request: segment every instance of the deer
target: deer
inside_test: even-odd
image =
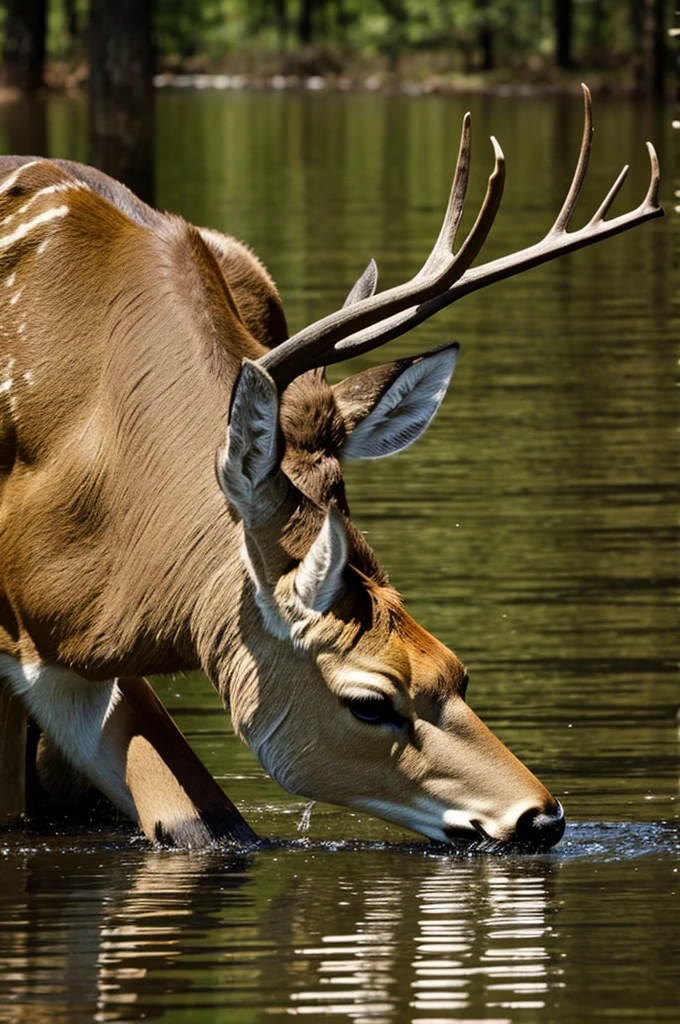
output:
[[[569,231],[591,151],[592,103],[584,85],[584,130],[578,161],[563,207],[544,238],[520,251],[473,267],[497,215],[505,179],[504,154],[493,136],[494,165],[476,221],[454,253],[470,171],[471,123],[465,115],[450,195],[439,236],[421,269],[406,282],[378,292],[376,264],[371,260],[340,308],[290,336],[277,288],[257,256],[236,239],[151,208],[101,171],[68,161],[35,157],[0,157],[0,293],[3,353],[0,360],[0,690],[2,718],[0,814],[6,822],[25,812],[25,782],[32,769],[46,792],[68,797],[89,783],[135,823],[150,841],[193,848],[224,840],[248,845],[259,839],[189,746],[148,682],[147,676],[201,668],[220,695],[238,734],[273,778],[293,794],[358,809],[445,844],[492,850],[552,848],[565,832],[564,808],[530,770],[487,728],[466,701],[468,675],[462,662],[412,618],[349,512],[342,463],[389,456],[412,444],[430,424],[446,393],[459,350],[455,342],[327,383],[324,367],[379,348],[468,293],[660,216],[658,160],[649,142],[650,186],[637,209],[606,219],[626,175],[625,167],[586,226]],[[26,740],[29,719],[42,734],[38,749]]]

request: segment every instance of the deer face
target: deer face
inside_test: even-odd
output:
[[[470,117],[465,115],[449,202],[437,241],[419,272],[409,281],[376,294],[377,269],[372,260],[341,308],[273,347],[254,363],[244,362],[234,393],[226,454],[218,460],[218,478],[244,525],[244,558],[267,643],[257,646],[249,698],[235,701],[236,724],[274,775],[295,792],[364,808],[440,839],[461,832],[494,841],[519,841],[536,848],[552,846],[564,833],[562,807],[477,719],[464,700],[464,671],[457,660],[410,620],[387,585],[383,572],[349,520],[338,459],[380,458],[410,444],[430,422],[445,392],[456,355],[456,345],[352,377],[333,390],[337,417],[313,403],[304,417],[286,412],[285,389],[309,371],[366,352],[405,332],[451,302],[476,289],[663,214],[658,204],[659,170],[654,148],[648,143],[651,173],[647,194],[636,209],[608,221],[605,217],[625,178],[625,168],[588,224],[575,232],[568,229],[586,173],[592,137],[591,98],[584,85],[584,127],[580,153],[569,191],[550,231],[542,240],[516,254],[473,267],[500,206],[505,174],[502,150],[492,137],[495,161],[484,201],[472,228],[454,256],[454,243],[462,215],[470,167]],[[278,392],[285,396],[279,420]]]
[[[516,843],[540,849],[559,841],[565,825],[561,808],[537,779],[488,730],[465,702],[467,678],[463,664],[408,615],[367,545],[348,519],[338,458],[372,458],[399,450],[419,435],[435,413],[453,370],[457,349],[450,346],[415,360],[405,360],[351,377],[332,391],[317,380],[317,402],[304,389],[279,411],[276,389],[264,370],[246,361],[234,395],[227,448],[217,467],[222,487],[244,522],[243,555],[260,621],[248,644],[254,669],[231,690],[230,703],[236,728],[272,776],[291,792],[360,809],[442,841],[465,839],[479,843]]]

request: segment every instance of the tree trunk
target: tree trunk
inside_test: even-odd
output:
[[[666,32],[665,19],[665,5],[664,0],[653,0],[649,7],[652,7],[652,41],[653,63],[650,79],[651,90],[657,97],[663,97],[665,93]]]
[[[556,62],[559,68],[568,69],[573,67],[572,50],[573,6],[573,0],[554,0],[554,17],[556,48]]]
[[[287,46],[288,20],[286,0],[273,0],[273,3],[278,41],[278,46],[280,53],[285,53]]]
[[[153,202],[155,137],[153,84],[154,58],[151,37],[152,0],[90,0],[90,59],[89,98],[90,162],[106,173],[122,181],[146,202]]]
[[[42,86],[46,47],[46,0],[5,0],[6,13],[4,42],[2,57],[2,81],[5,86],[29,94],[36,92]]]
[[[66,28],[72,50],[75,49],[79,41],[80,36],[79,31],[79,23],[78,14],[76,6],[76,0],[63,0],[64,12],[66,24]]]
[[[631,29],[635,48],[633,67],[636,88],[638,92],[646,96],[663,96],[665,89],[665,69],[666,49],[665,26],[665,7],[664,0],[631,0]]]
[[[480,54],[480,59],[479,68],[483,71],[488,71],[493,70],[494,66],[493,37],[493,30],[490,18],[491,8],[491,0],[476,0],[475,5],[479,14],[478,43]]]
[[[605,8],[604,0],[593,0],[590,12],[590,21],[588,33],[588,37],[589,59],[598,62],[605,53],[607,48],[606,43],[607,15]]]
[[[301,0],[298,21],[298,36],[300,44],[304,46],[310,44],[313,38],[313,14],[314,0]]]

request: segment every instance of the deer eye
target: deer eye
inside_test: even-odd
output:
[[[398,727],[402,727],[407,724],[408,720],[397,712],[389,698],[377,695],[348,699],[347,705],[352,714],[361,721],[371,725],[390,724]]]

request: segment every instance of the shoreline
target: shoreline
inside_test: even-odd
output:
[[[155,89],[278,92],[376,93],[417,97],[431,95],[490,95],[502,97],[530,97],[577,96],[581,94],[581,82],[586,81],[592,94],[631,99],[644,98],[631,80],[618,73],[584,68],[565,71],[549,66],[535,71],[520,70],[511,75],[506,71],[480,74],[427,73],[415,75],[390,71],[371,65],[348,70],[317,73],[299,71],[291,73],[269,70],[248,71],[202,70],[162,70],[153,77]],[[46,68],[44,87],[35,95],[39,100],[58,93],[82,95],[87,93],[88,71],[86,64],[71,68],[53,63]],[[19,90],[0,86],[0,103],[9,103],[26,98]]]

